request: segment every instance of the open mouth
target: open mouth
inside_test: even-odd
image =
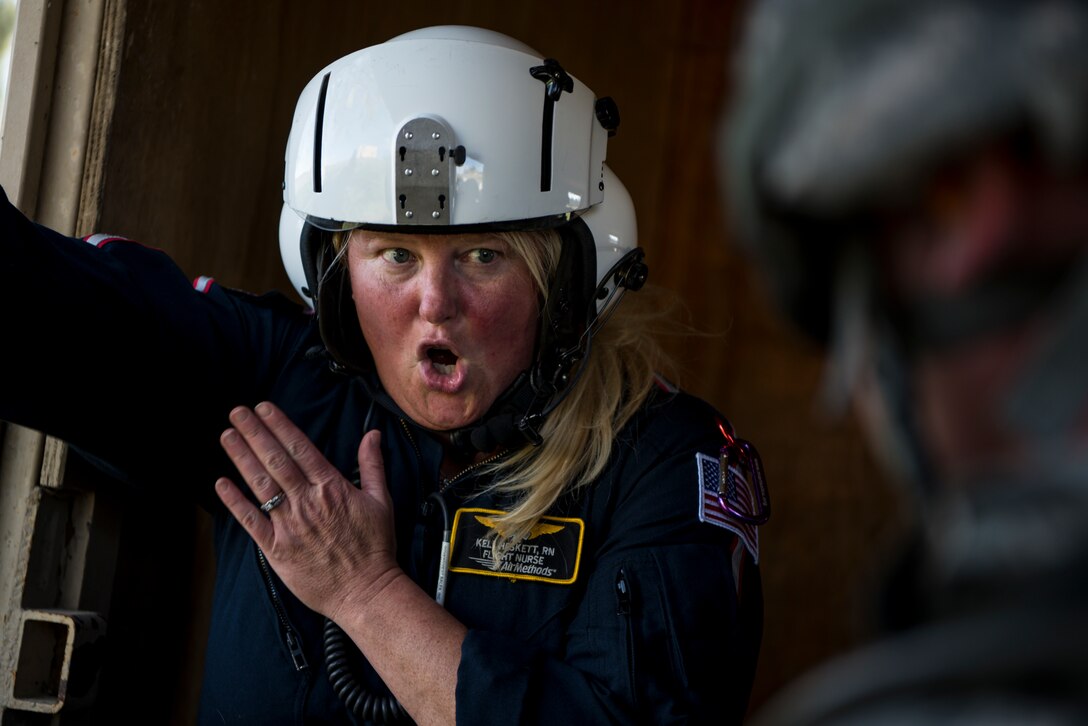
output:
[[[458,357],[449,350],[444,348],[436,347],[431,347],[427,349],[427,356],[432,363],[435,370],[443,375],[452,375],[456,368]]]

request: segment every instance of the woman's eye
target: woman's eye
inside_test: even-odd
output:
[[[498,254],[495,250],[483,248],[472,250],[471,255],[475,262],[484,264],[488,264],[492,262],[497,258]]]
[[[392,248],[384,251],[383,256],[385,259],[396,264],[403,264],[408,262],[411,256],[407,249],[401,248]]]

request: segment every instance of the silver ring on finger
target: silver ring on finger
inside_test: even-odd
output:
[[[260,506],[261,512],[268,514],[274,509],[286,500],[286,492],[281,491]]]

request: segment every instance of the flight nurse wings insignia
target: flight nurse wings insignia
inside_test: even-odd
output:
[[[556,584],[569,585],[577,579],[584,535],[585,525],[583,519],[545,516],[531,530],[528,536],[511,547],[497,563],[492,548],[498,515],[503,515],[502,511],[477,508],[462,508],[455,513],[451,543],[451,572],[507,578],[511,580],[532,580]]]

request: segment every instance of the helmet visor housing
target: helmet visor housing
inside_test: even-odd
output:
[[[363,225],[399,228],[486,225],[544,220],[582,211],[602,200],[602,167],[609,130],[597,118],[595,94],[553,62],[505,36],[472,28],[447,26],[407,34],[338,59],[316,75],[306,86],[298,102],[287,147],[284,202],[314,225],[333,230]]]

